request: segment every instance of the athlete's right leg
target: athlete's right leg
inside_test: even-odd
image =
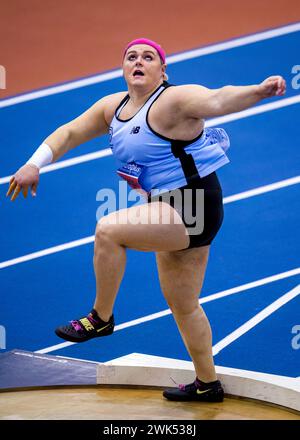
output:
[[[154,202],[121,210],[104,217],[98,222],[95,235],[94,260],[94,268],[96,280],[96,297],[93,310],[89,315],[81,319],[72,321],[70,325],[59,327],[56,331],[57,335],[67,340],[78,342],[82,342],[93,337],[111,334],[114,325],[112,312],[117,293],[124,274],[126,262],[126,248],[147,251],[174,251],[187,248],[189,244],[189,238],[184,225],[180,216],[169,204],[160,202]]]
[[[186,248],[190,242],[184,225],[178,213],[168,204],[159,202],[154,202],[118,211],[102,218],[97,225],[95,238],[94,266],[96,281],[96,299],[94,304],[94,308],[104,321],[108,320],[112,313],[113,307],[124,273],[126,262],[126,248],[144,251],[175,250]]]

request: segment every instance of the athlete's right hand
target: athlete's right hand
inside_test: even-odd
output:
[[[37,166],[30,164],[26,164],[20,168],[16,173],[16,174],[11,177],[8,191],[6,195],[8,198],[12,193],[11,200],[12,202],[17,198],[22,190],[24,198],[26,198],[28,193],[29,188],[31,188],[31,194],[34,198],[36,196],[36,192],[39,181],[39,169]]]

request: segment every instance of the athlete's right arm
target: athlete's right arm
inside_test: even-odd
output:
[[[101,99],[79,116],[71,121],[61,126],[47,137],[44,141],[51,148],[53,155],[53,163],[70,150],[94,138],[107,133],[109,127],[110,121],[107,120],[107,108],[110,104],[112,99],[111,95]]]
[[[125,95],[125,91],[111,95],[109,95],[101,99],[79,116],[73,120],[61,126],[48,136],[29,161],[16,172],[11,178],[7,196],[11,196],[11,201],[15,200],[22,190],[24,196],[26,198],[30,187],[32,196],[36,196],[36,191],[39,180],[39,171],[41,167],[57,160],[70,150],[79,145],[98,136],[108,133],[109,125],[113,116],[114,111],[118,104]]]

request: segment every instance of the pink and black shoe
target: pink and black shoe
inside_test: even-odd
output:
[[[115,323],[114,322],[114,316],[112,315],[108,322],[103,321],[98,315],[94,309],[86,316],[76,320],[71,320],[69,325],[63,326],[58,327],[55,331],[56,335],[65,340],[73,342],[84,342],[90,339],[97,337],[103,336],[107,336],[113,333]]]
[[[196,378],[196,379],[193,383],[186,385],[180,384],[177,389],[172,388],[168,389],[163,392],[163,396],[169,400],[178,401],[194,401],[217,402],[222,402],[224,398],[224,391],[221,384],[219,380],[213,381],[215,382],[205,383]]]

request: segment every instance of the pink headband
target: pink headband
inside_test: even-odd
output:
[[[134,45],[141,44],[143,44],[151,46],[157,51],[163,63],[165,64],[166,61],[165,52],[161,46],[155,42],[151,40],[144,38],[140,38],[138,39],[132,40],[126,47],[124,52],[124,56],[129,48]]]

